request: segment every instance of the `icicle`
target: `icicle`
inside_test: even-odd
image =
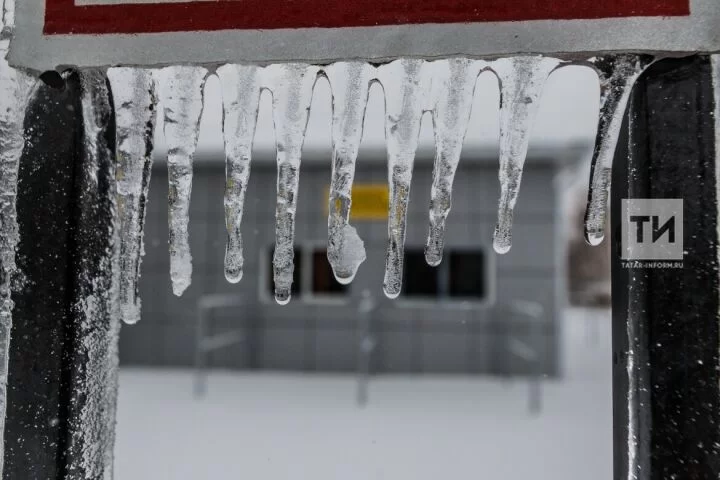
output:
[[[158,74],[160,99],[164,107],[165,134],[168,151],[169,195],[169,223],[170,265],[173,293],[179,297],[191,283],[192,269],[192,260],[188,238],[189,212],[193,174],[192,170],[193,158],[197,144],[199,132],[199,125],[203,109],[203,101],[204,87],[208,72],[205,68],[184,66],[166,67]]]
[[[355,172],[355,166],[362,135],[370,84],[375,70],[368,64],[359,62],[335,63],[326,70],[333,96],[333,139],[332,172],[329,199],[328,232],[328,243],[327,256],[337,281],[342,284],[349,284],[354,279],[359,267],[366,259],[364,244],[354,227],[349,224],[352,188]]]
[[[13,303],[11,299],[10,277],[15,270],[15,251],[19,237],[16,210],[16,202],[19,162],[24,145],[24,131],[23,127],[27,103],[35,80],[25,73],[11,68],[4,59],[8,48],[8,41],[0,41],[0,478],[2,478],[3,464],[4,431],[7,397],[8,366]]]
[[[120,307],[121,317],[124,322],[132,324],[140,320],[141,306],[138,287],[142,255],[144,254],[143,235],[152,163],[152,146],[157,104],[152,74],[149,70],[134,68],[113,68],[108,71],[108,78],[111,83],[116,115],[117,186],[118,194],[117,203],[119,222],[120,240]]]
[[[497,224],[494,235],[494,248],[497,253],[504,254],[510,250],[512,242],[512,233],[513,213],[519,192],[523,168],[529,146],[530,130],[536,115],[546,80],[552,71],[560,64],[560,60],[538,56],[501,59],[493,62],[491,69],[497,74],[501,87],[500,144],[500,170],[499,175],[501,190]]]
[[[444,244],[445,224],[452,202],[452,187],[470,117],[476,81],[482,67],[482,62],[460,58],[438,61],[432,64],[435,70],[433,77],[434,90],[438,92],[438,99],[433,114],[436,147],[429,217],[429,230],[425,250],[425,259],[430,266],[438,266],[442,260]]]
[[[591,245],[598,245],[603,241],[607,206],[610,188],[612,163],[620,133],[624,116],[633,86],[640,75],[653,61],[652,57],[645,55],[624,54],[615,56],[598,57],[592,60],[600,77],[601,89],[600,116],[596,142],[593,154],[588,202],[585,218],[585,239]]]
[[[302,148],[312,99],[312,93],[319,69],[305,64],[285,64],[266,67],[267,78],[272,79],[272,83],[269,87],[273,94],[273,118],[275,126],[278,176],[277,182],[276,227],[275,233],[276,242],[273,260],[274,270],[275,298],[279,304],[284,305],[290,301],[294,267],[294,242],[295,220]]]
[[[12,33],[14,29],[15,21],[15,0],[2,0],[2,28],[0,31],[0,38],[5,39],[11,39]],[[7,54],[7,49],[4,49],[3,55]]]
[[[381,67],[378,76],[385,90],[386,112],[386,131],[390,196],[390,207],[388,223],[388,231],[389,239],[387,248],[383,290],[388,298],[396,298],[401,293],[407,211],[410,195],[411,181],[421,122],[427,92],[423,83],[424,62],[420,60],[402,59]]]
[[[258,114],[261,89],[262,68],[254,66],[226,65],[218,69],[217,73],[221,83],[224,113],[224,133],[226,157],[226,182],[224,203],[226,220],[227,238],[225,257],[225,278],[232,283],[238,283],[243,277],[243,246],[241,232],[241,226],[246,190],[249,181],[252,146]]]

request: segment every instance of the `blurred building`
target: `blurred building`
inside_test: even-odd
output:
[[[384,149],[363,149],[357,169],[353,224],[364,241],[368,257],[350,287],[337,284],[326,259],[328,190],[331,166],[327,153],[306,148],[301,171],[296,234],[296,259],[293,298],[289,306],[278,306],[273,299],[272,271],[276,178],[273,151],[261,152],[254,158],[243,223],[246,274],[237,286],[227,283],[223,273],[225,231],[223,214],[224,172],[222,154],[205,156],[196,162],[192,199],[190,237],[193,259],[193,282],[182,298],[175,298],[170,289],[167,216],[167,172],[161,163],[153,170],[141,281],[144,317],[138,325],[124,328],[121,337],[121,362],[127,365],[192,366],[196,344],[198,302],[206,295],[227,294],[242,298],[243,306],[210,311],[209,332],[240,331],[244,341],[218,350],[211,357],[211,366],[235,369],[276,369],[296,371],[353,371],[357,368],[363,332],[369,330],[375,346],[370,357],[372,372],[434,373],[559,374],[559,316],[566,302],[565,271],[566,251],[558,173],[564,166],[575,163],[586,153],[583,146],[561,145],[532,148],[527,162],[515,218],[512,250],[505,256],[496,255],[491,247],[499,196],[497,151],[467,147],[456,178],[453,206],[448,222],[444,262],[436,269],[425,265],[423,250],[427,232],[433,152],[422,148],[417,158],[409,208],[403,294],[395,301],[384,300],[382,288],[387,231],[387,169]],[[378,307],[365,318],[358,308],[358,299],[365,290],[375,299]]]

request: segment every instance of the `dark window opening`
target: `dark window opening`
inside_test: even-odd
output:
[[[439,294],[439,280],[438,269],[430,266],[427,264],[423,250],[409,250],[405,252],[404,263],[403,286],[403,295],[413,297],[437,297]]]
[[[300,292],[302,274],[302,252],[298,249],[294,249],[294,254],[293,263],[294,267],[293,276],[293,282],[291,288],[291,294],[294,296],[299,294]],[[274,247],[269,250],[268,273],[268,286],[271,296],[274,296],[275,289],[274,288],[274,269],[273,265]]]
[[[483,298],[487,295],[487,285],[486,260],[484,252],[480,251],[471,251],[461,252],[451,252],[449,256],[449,283],[448,294],[450,297]]]
[[[327,254],[325,250],[314,250],[312,257],[312,290],[313,294],[327,295],[340,294],[345,294],[348,290],[348,286],[340,284],[336,279],[327,258]]]

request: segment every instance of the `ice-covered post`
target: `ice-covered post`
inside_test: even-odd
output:
[[[4,479],[111,479],[115,416],[117,360],[117,336],[119,329],[116,244],[113,218],[115,214],[114,123],[110,98],[104,73],[86,69],[82,74],[70,73],[54,88],[43,86],[37,89],[30,101],[26,123],[27,142],[20,164],[17,209],[21,235],[17,250],[17,267],[12,296],[14,302],[4,457],[5,463]]]
[[[615,480],[707,479],[720,477],[720,333],[719,326],[717,153],[719,72],[715,61],[716,76],[713,80],[711,57],[693,56],[688,58],[662,60],[649,68],[638,82],[633,93],[616,155],[611,200],[614,420]],[[681,268],[656,268],[644,259],[630,260],[643,247],[623,248],[622,238],[637,234],[636,224],[643,221],[637,217],[631,230],[626,230],[632,210],[622,199],[682,199],[684,203],[682,230],[676,224],[677,240],[683,240]],[[650,240],[659,240],[659,229],[652,230],[652,211],[645,229]]]

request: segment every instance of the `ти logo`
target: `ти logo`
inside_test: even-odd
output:
[[[621,203],[622,227],[621,258],[624,260],[664,260],[683,261],[683,199],[622,199]]]

